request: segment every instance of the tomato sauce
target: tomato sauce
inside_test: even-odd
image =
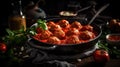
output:
[[[34,36],[33,37],[37,40],[41,42],[47,43],[51,43],[59,45],[73,44],[84,43],[89,41],[90,40],[95,38],[98,34],[93,28],[91,25],[86,25],[86,26],[79,23],[81,22],[75,21],[73,22],[72,25],[69,23],[69,21],[62,19],[64,20],[60,20],[57,22],[51,21],[49,22],[48,20],[47,24],[48,24],[47,26],[51,28],[46,31],[43,31],[39,33],[38,33]],[[35,31],[37,32],[40,30],[38,29]],[[84,31],[83,29],[82,27],[84,27]],[[62,27],[63,26],[65,27]],[[61,44],[58,44],[59,43]]]

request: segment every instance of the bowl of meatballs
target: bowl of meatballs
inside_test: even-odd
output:
[[[37,34],[33,36],[31,36],[31,40],[35,43],[30,45],[32,46],[39,49],[55,52],[60,53],[79,53],[84,51],[90,48],[94,47],[98,40],[101,35],[102,31],[100,27],[97,25],[93,23],[89,25],[88,23],[87,25],[85,20],[83,20],[72,18],[50,18],[52,19],[47,19],[46,23],[48,28],[48,30],[44,30],[40,27],[37,28],[36,31]]]

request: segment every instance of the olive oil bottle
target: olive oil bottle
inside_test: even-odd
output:
[[[11,30],[19,30],[23,29],[25,32],[26,28],[26,18],[24,14],[23,15],[22,7],[21,0],[17,1],[11,3],[12,8],[12,12],[8,19],[8,25]]]

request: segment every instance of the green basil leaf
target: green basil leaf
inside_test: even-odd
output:
[[[6,29],[7,32],[9,36],[14,36],[14,32],[9,29]]]
[[[47,30],[48,29],[46,23],[42,23],[41,25],[42,29]]]
[[[40,26],[43,30],[47,30],[48,29],[46,24],[46,20],[44,20],[38,19],[37,24],[39,28]]]

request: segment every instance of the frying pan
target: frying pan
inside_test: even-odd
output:
[[[66,17],[62,18],[63,17],[57,18],[50,18],[45,20],[48,21],[52,21],[56,22],[60,20],[65,19],[69,21],[70,22],[79,21],[82,25],[89,24],[93,27],[93,30],[97,32],[97,34],[95,38],[88,41],[88,42],[76,44],[70,44],[64,45],[50,44],[41,42],[37,40],[32,37],[31,38],[33,42],[31,42],[33,43],[29,45],[35,48],[42,49],[40,50],[45,50],[55,53],[62,54],[60,53],[65,54],[70,54],[83,52],[90,48],[94,47],[97,42],[98,41],[100,36],[101,36],[102,32],[102,31],[101,27],[97,25],[94,23],[93,22],[96,17],[106,8],[110,5],[108,4],[107,4],[105,5],[100,9],[98,11],[88,23],[86,20],[78,18],[68,17],[64,18]]]
[[[38,49],[50,52],[60,54],[71,54],[80,53],[85,51],[90,48],[94,47],[99,39],[100,35],[101,37],[102,32],[101,27],[93,23],[91,23],[91,27],[92,25],[95,32],[96,31],[97,32],[97,36],[93,39],[89,40],[89,41],[84,43],[74,44],[60,45],[54,44],[44,43],[37,40],[31,36],[30,37],[30,41],[33,41],[30,43],[29,41],[28,43],[30,46]],[[55,22],[60,20],[65,19],[69,21],[71,23],[74,21],[78,21],[83,25],[87,23],[87,21],[86,21],[82,19],[83,20],[76,18],[65,18],[59,17],[61,18],[50,18],[45,20],[48,21],[55,21]],[[33,26],[36,25],[35,23]]]

